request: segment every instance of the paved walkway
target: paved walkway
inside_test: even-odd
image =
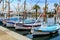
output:
[[[0,40],[32,40],[28,38],[17,33],[9,30],[10,29],[5,28],[1,26],[0,27]]]
[[[0,31],[0,40],[18,40],[14,38],[9,35],[1,30]]]

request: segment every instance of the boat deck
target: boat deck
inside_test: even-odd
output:
[[[28,38],[19,34],[8,29],[1,26],[0,27],[0,40],[32,40]]]

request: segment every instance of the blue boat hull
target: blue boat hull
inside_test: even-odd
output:
[[[54,26],[49,26],[43,27],[43,26],[32,29],[32,30],[31,34],[32,33],[35,35],[43,34],[44,35],[53,33],[57,33],[55,32],[58,31],[60,28],[60,26],[58,25],[52,25]]]

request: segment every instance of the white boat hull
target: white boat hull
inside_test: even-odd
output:
[[[34,32],[33,35],[42,35],[51,34],[49,32]]]
[[[14,24],[6,23],[6,26],[9,27],[14,27]]]
[[[24,24],[24,26],[29,27],[36,26],[40,26],[42,24],[40,23],[37,23],[33,24]]]
[[[14,28],[17,30],[20,29],[31,29],[31,27],[22,27],[18,26]]]
[[[37,23],[37,24],[32,25],[34,24],[23,24],[15,25],[17,24],[14,25],[15,29],[31,29],[33,25],[34,27],[34,28],[41,25],[41,23]]]
[[[3,21],[2,20],[3,25],[6,25],[7,22]]]

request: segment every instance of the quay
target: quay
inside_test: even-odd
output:
[[[32,40],[28,38],[19,34],[8,29],[1,26],[0,27],[0,40]]]

